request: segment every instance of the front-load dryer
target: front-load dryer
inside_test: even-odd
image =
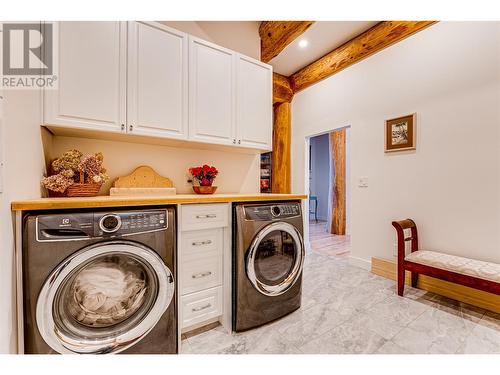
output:
[[[175,210],[172,206],[164,208],[118,209],[110,211],[62,211],[43,214],[29,214],[24,217],[23,240],[23,251],[24,353],[62,353],[85,354],[121,353],[155,354],[178,353],[176,294],[176,233]]]
[[[301,303],[301,283],[303,263],[305,254],[303,239],[303,221],[300,202],[278,202],[274,203],[250,203],[234,204],[233,211],[233,302],[232,308],[233,331],[244,331],[268,323],[292,312],[299,308]]]

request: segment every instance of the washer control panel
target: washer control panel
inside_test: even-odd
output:
[[[98,212],[64,214],[64,213],[44,215],[37,216],[36,220],[38,241],[61,241],[85,239],[96,237],[105,237],[124,236],[159,230],[163,230],[168,228],[168,219],[167,210],[159,209],[154,210],[136,211]]]
[[[155,211],[143,211],[121,212],[98,214],[99,213],[94,214],[94,225],[95,235],[99,236],[114,235],[126,235],[164,229],[168,227],[167,218],[167,212],[162,210]]]
[[[245,220],[262,221],[269,221],[294,217],[301,216],[301,207],[300,203],[294,202],[288,202],[286,203],[280,203],[264,205],[253,205],[245,206]]]

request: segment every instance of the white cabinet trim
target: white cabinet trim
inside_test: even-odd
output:
[[[194,204],[181,206],[182,219],[179,221],[183,231],[197,230],[227,227],[228,223],[227,203],[209,203],[205,204]]]
[[[236,66],[237,70],[236,81],[236,124],[238,145],[266,150],[272,150],[273,114],[272,90],[273,90],[272,82],[273,72],[272,66],[241,54],[236,54]],[[245,90],[242,81],[243,75],[240,71],[241,69],[240,60],[253,64],[267,71],[268,75],[267,84],[266,97],[265,101],[269,103],[266,114],[267,118],[267,123],[269,133],[266,140],[261,142],[250,140],[243,139],[243,135],[242,126],[243,128],[242,113],[239,107],[239,103],[241,92],[241,90]]]
[[[128,74],[127,89],[127,131],[132,134],[179,139],[187,139],[188,134],[187,130],[188,120],[188,34],[184,33],[155,22],[134,22],[132,21],[128,23],[128,47],[127,51],[128,57],[128,65],[127,70]],[[138,57],[139,50],[138,39],[138,28],[140,24],[165,32],[181,39],[182,40],[181,63],[182,67],[181,78],[181,122],[179,131],[172,129],[163,129],[139,123],[138,106],[137,102],[138,98]],[[156,95],[157,93],[151,91],[150,95]]]
[[[190,35],[189,40],[189,139],[220,144],[236,144],[235,115],[235,97],[236,93],[235,80],[235,54],[233,51]],[[231,81],[230,86],[231,93],[230,116],[230,133],[228,137],[215,135],[201,132],[198,127],[198,119],[196,115],[197,104],[197,72],[196,70],[198,62],[196,55],[196,45],[204,46],[228,55],[231,57],[231,68],[230,77]]]
[[[43,89],[43,99],[44,107],[43,111],[44,117],[43,122],[47,125],[61,125],[74,128],[104,131],[121,132],[122,124],[125,124],[126,120],[126,59],[127,37],[126,23],[122,22],[114,22],[119,34],[119,42],[115,45],[118,55],[118,70],[117,85],[116,89],[118,93],[118,102],[114,104],[116,109],[116,116],[114,121],[106,121],[96,118],[85,118],[63,113],[60,107],[60,94],[64,95],[60,89]],[[63,67],[60,61],[58,61],[59,70],[59,79],[65,80],[60,75],[61,70]],[[59,42],[59,59],[61,55],[61,37],[55,39]],[[58,22],[58,27],[60,33],[61,31],[61,22]],[[96,90],[100,89],[96,86]]]
[[[177,279],[179,324],[183,331],[188,331],[196,327],[213,322],[216,317],[229,333],[232,329],[232,295],[231,274],[232,270],[231,253],[231,219],[232,205],[227,203],[220,204],[183,204],[177,206],[178,237],[177,260]],[[217,309],[211,310],[209,315],[202,314],[193,319],[185,315],[185,308],[187,303],[199,303],[206,295],[213,296],[216,290]],[[207,225],[202,225],[203,230],[197,225],[193,226],[192,219],[197,213],[209,214],[218,214],[213,222],[211,218],[207,218]],[[208,270],[214,273],[201,278],[193,284],[189,278],[195,269],[198,274]],[[215,241],[215,247],[211,243],[204,246],[196,246],[201,249],[194,249],[191,242],[206,241],[208,240]],[[187,277],[190,282],[185,282]]]
[[[180,297],[180,307],[179,305],[180,315],[179,324],[181,328],[180,333],[185,328],[194,326],[196,324],[211,322],[213,318],[220,316],[222,312],[222,306],[223,292],[220,286],[189,294]]]

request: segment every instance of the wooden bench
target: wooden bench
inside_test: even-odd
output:
[[[411,286],[416,288],[418,280],[418,275],[421,274],[459,284],[484,291],[500,295],[500,264],[485,262],[447,254],[435,251],[418,250],[418,237],[417,228],[415,222],[409,218],[405,220],[391,222],[397,231],[398,243],[398,295],[403,296],[404,291],[405,271],[411,271]],[[406,242],[411,242],[410,253],[406,256]],[[405,237],[405,230],[409,229],[410,235]]]

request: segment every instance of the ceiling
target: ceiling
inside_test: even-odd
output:
[[[292,74],[323,56],[353,38],[375,25],[379,21],[319,21],[310,26],[307,30],[284,49],[279,55],[272,59],[269,63],[273,66],[274,72],[287,76]],[[309,44],[303,48],[299,46],[300,41],[307,40]]]

